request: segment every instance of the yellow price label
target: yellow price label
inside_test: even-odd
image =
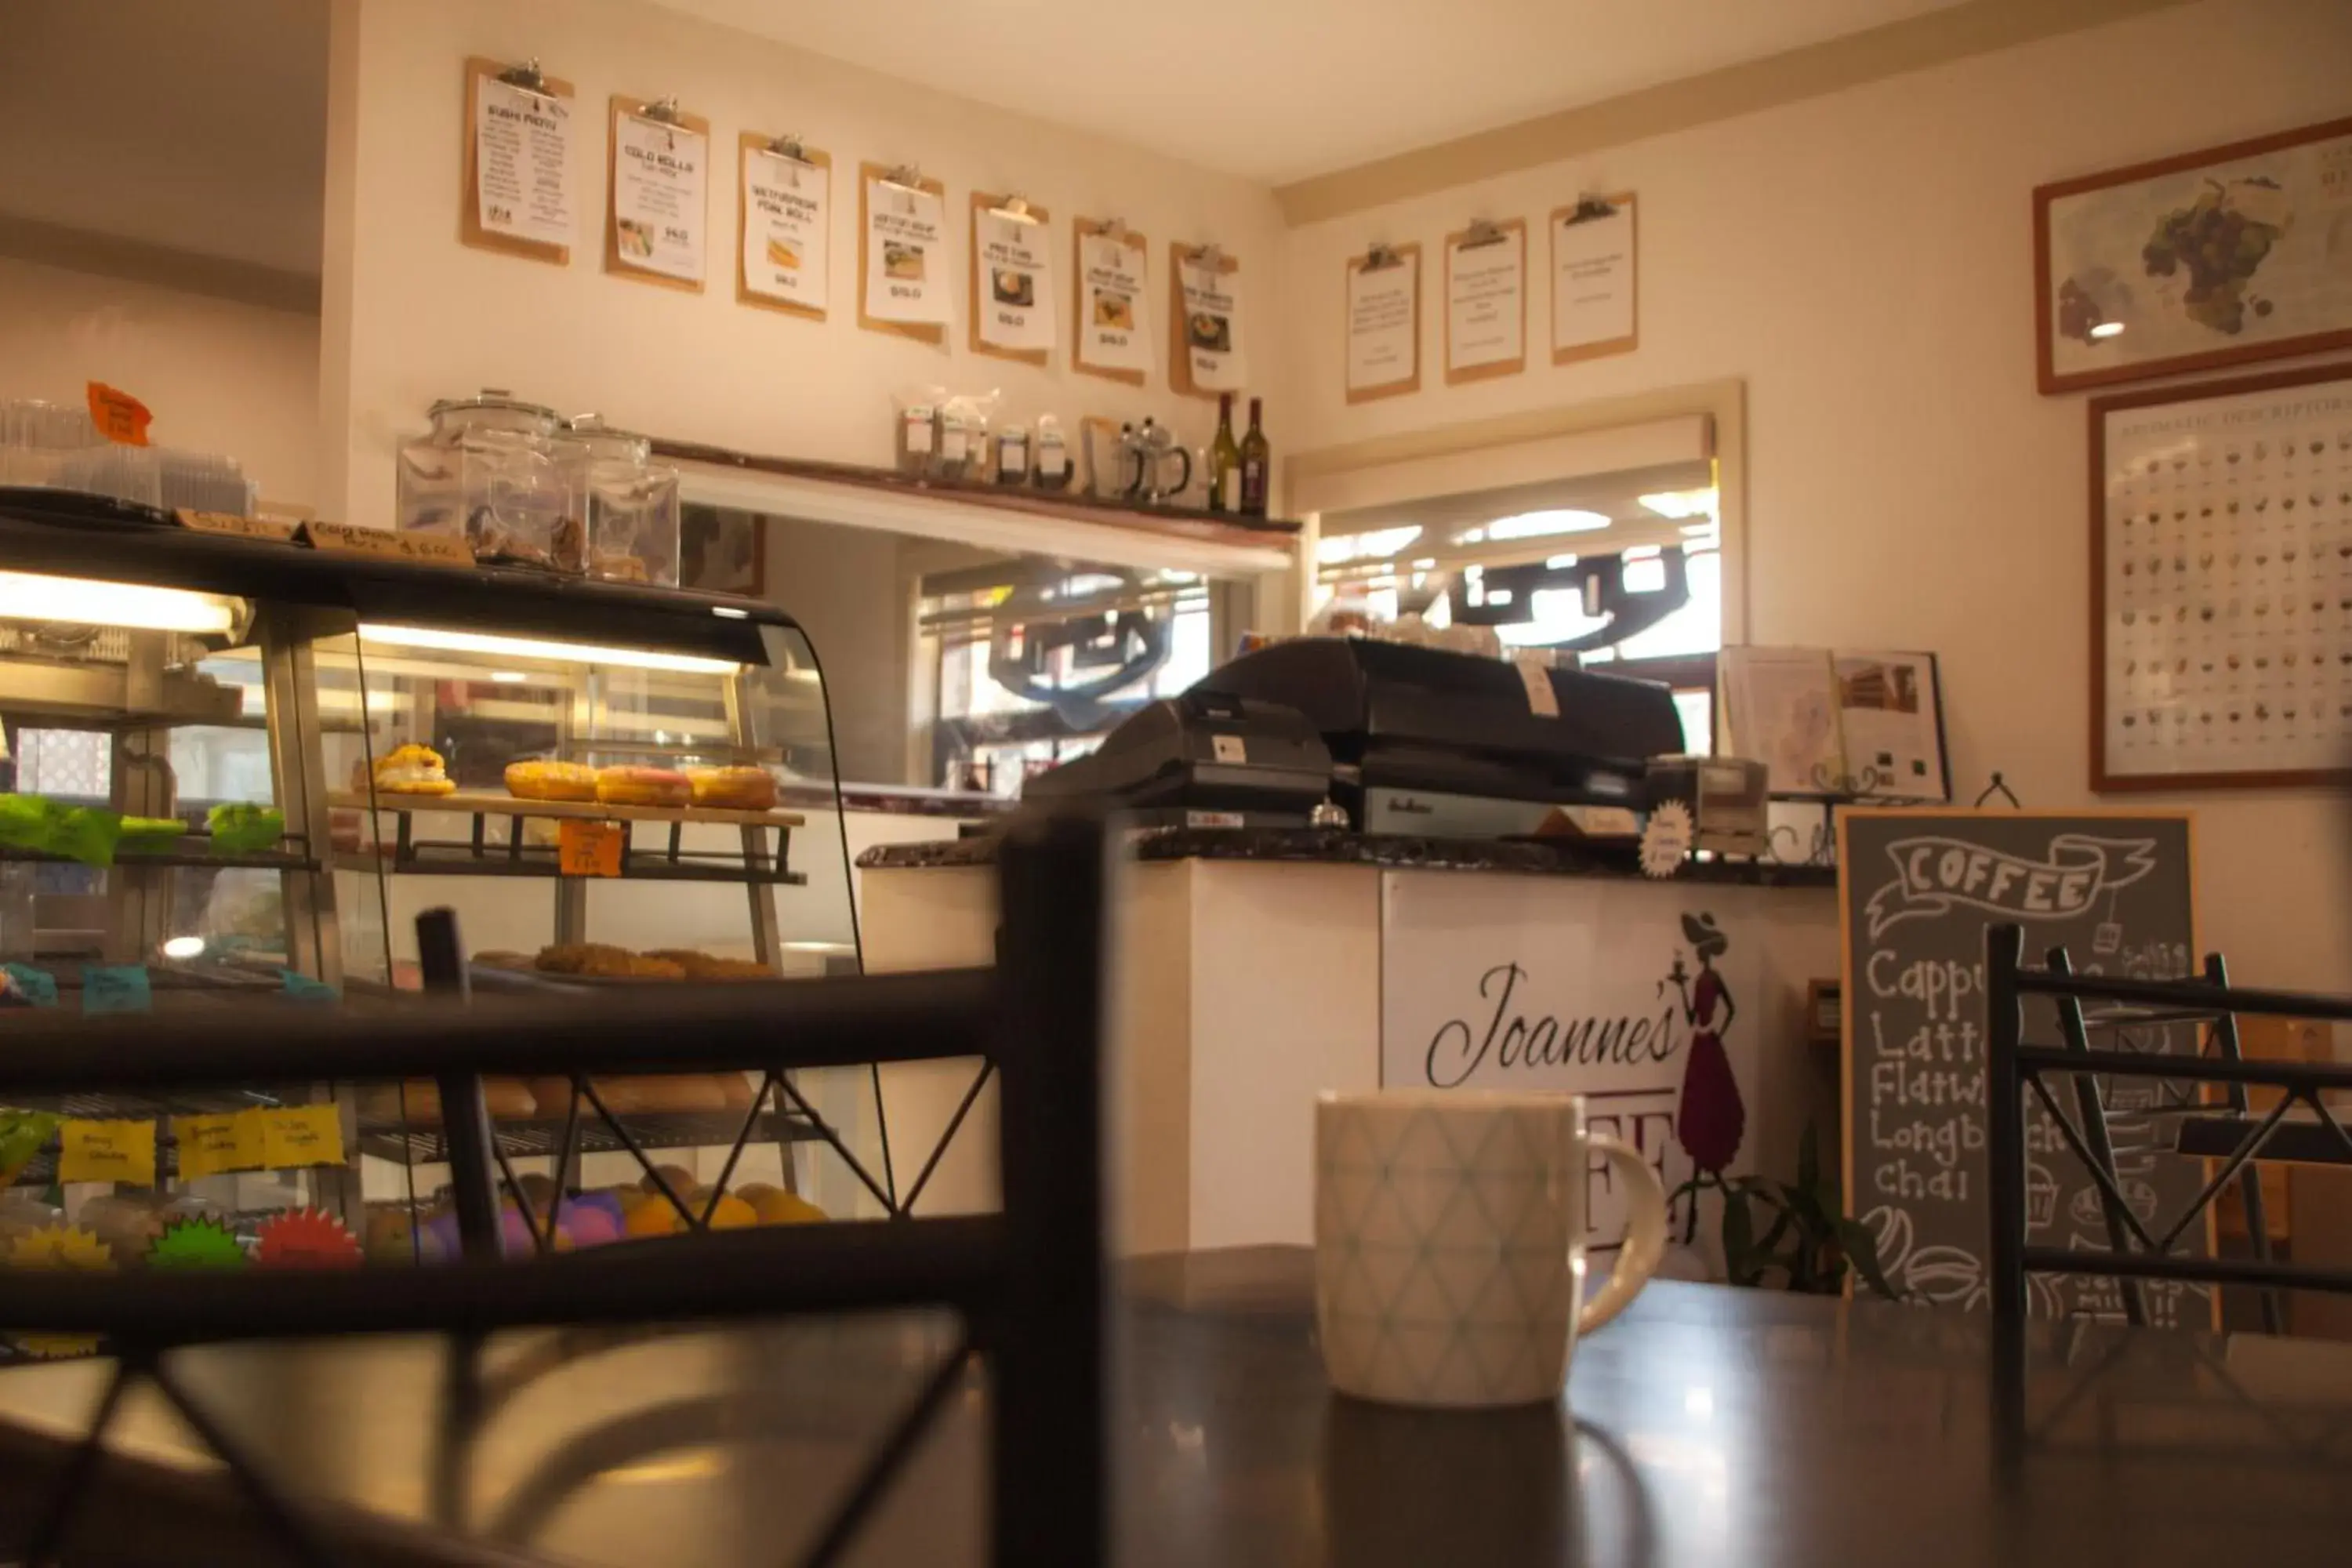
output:
[[[341,1117],[338,1108],[330,1102],[299,1107],[257,1110],[241,1113],[257,1119],[262,1133],[261,1163],[269,1170],[343,1163],[345,1160]]]
[[[152,1121],[122,1120],[93,1121],[68,1119],[61,1129],[58,1177],[60,1182],[117,1182],[152,1187],[156,1183],[156,1123]]]
[[[177,1144],[178,1174],[184,1180],[257,1168],[263,1161],[258,1125],[250,1120],[249,1111],[174,1117],[173,1124]]]
[[[559,870],[565,876],[614,878],[621,876],[629,831],[625,824],[567,818],[558,824]]]

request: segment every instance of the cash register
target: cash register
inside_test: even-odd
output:
[[[1115,805],[1133,826],[1208,827],[1306,826],[1332,788],[1332,761],[1322,738],[1297,711],[1282,705],[1196,689],[1149,703],[1121,721],[1094,752],[1025,780],[1024,799],[1055,801],[1081,799]]]
[[[1328,795],[1362,833],[1485,838],[1566,832],[1605,840],[1638,835],[1645,807],[1648,759],[1685,750],[1680,717],[1666,686],[1616,676],[1366,639],[1306,637],[1275,643],[1246,653],[1204,678],[1182,697],[1152,704],[1123,722],[1094,754],[1029,781],[1030,796],[1088,796],[1196,826],[1221,814],[1234,826],[1302,825]]]

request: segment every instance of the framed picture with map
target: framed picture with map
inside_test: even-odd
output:
[[[2352,345],[2352,118],[2040,187],[2034,193],[2040,390],[2045,395]]]

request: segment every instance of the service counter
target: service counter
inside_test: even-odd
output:
[[[1823,868],[1696,861],[1664,882],[1609,868],[1569,847],[1367,836],[1336,830],[1166,829],[1135,836],[1115,888],[1112,1059],[1116,1246],[1131,1253],[1312,1240],[1312,1106],[1318,1091],[1407,1086],[1572,1090],[1590,1096],[1594,1121],[1652,1156],[1670,1189],[1698,1168],[1791,1174],[1811,1098],[1805,1014],[1809,982],[1837,975],[1835,873]],[[996,926],[993,839],[880,847],[860,857],[864,958],[871,973],[990,963]],[[883,1099],[896,1164],[916,1170],[966,1100],[976,1062],[884,1068]],[[982,1089],[923,1193],[922,1212],[982,1211],[996,1205],[993,1091]],[[1622,1207],[1595,1171],[1596,1243],[1622,1234]]]

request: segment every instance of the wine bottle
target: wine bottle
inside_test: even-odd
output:
[[[1240,510],[1242,456],[1232,429],[1233,393],[1220,394],[1219,424],[1208,455],[1208,508],[1213,511]]]
[[[1262,398],[1251,397],[1249,427],[1240,445],[1240,511],[1245,515],[1261,518],[1267,515],[1270,475],[1270,447],[1262,428]]]

